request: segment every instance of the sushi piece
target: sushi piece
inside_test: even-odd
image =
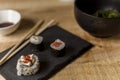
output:
[[[55,54],[53,55],[59,56],[63,56],[65,51],[65,42],[61,41],[63,40],[57,39],[52,43],[50,45],[51,51]]]
[[[23,55],[18,59],[16,68],[17,70],[17,75],[20,76],[24,75],[25,76],[32,75],[38,72],[39,68],[40,68],[40,64],[37,56],[33,54],[29,54],[27,55]]]
[[[43,38],[44,37],[35,35],[30,38],[31,47],[32,51],[43,51],[44,50],[43,39]]]

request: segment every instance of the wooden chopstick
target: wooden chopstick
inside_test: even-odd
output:
[[[27,38],[29,38],[27,36],[34,34],[35,31],[39,26],[40,25],[43,23],[43,20],[39,20],[41,21],[38,21],[36,25],[24,36],[23,36],[19,42],[12,48],[10,50],[0,61],[0,63],[4,61],[16,48]]]
[[[18,48],[8,57],[7,56],[7,60],[6,58],[2,63],[1,61],[0,66],[6,62],[8,60],[19,51],[23,48],[29,43],[29,39],[26,41]],[[52,26],[58,24],[54,22],[56,21],[52,20],[48,23],[48,24],[38,30],[35,34],[36,35],[38,35],[48,28]]]
[[[47,24],[36,32],[35,35],[38,35],[48,28],[54,26],[52,25],[56,25],[58,23],[54,21],[56,20],[50,20]]]

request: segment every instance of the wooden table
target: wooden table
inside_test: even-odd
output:
[[[78,58],[73,62],[67,66],[51,78],[50,80],[120,80],[120,76],[119,78],[120,72],[120,50],[119,52],[120,44],[120,35],[109,38],[103,38],[105,39],[100,38],[96,38],[92,36],[85,31],[81,28],[79,26],[76,22],[74,16],[74,8],[73,3],[62,2],[59,0],[0,0],[0,9],[14,9],[19,11],[22,15],[22,19],[20,27],[16,32],[8,36],[0,36],[0,50],[1,52],[17,42],[22,36],[22,35],[26,34],[28,30],[30,30],[35,23],[36,22],[40,19],[44,19],[47,21],[51,20],[49,19],[54,19],[60,23],[59,25],[63,28],[72,33],[94,44],[96,46],[90,50],[85,54],[82,56]],[[4,80],[1,76],[0,79],[0,80]]]

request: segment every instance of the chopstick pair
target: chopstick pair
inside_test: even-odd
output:
[[[43,32],[44,30],[47,29],[48,27],[51,27],[51,26],[56,25],[56,22],[54,20],[52,20],[46,24],[44,27],[38,29],[38,27],[39,25],[42,25],[43,21],[40,20],[20,41],[21,41],[16,44],[0,61],[0,66],[6,62],[7,61],[14,55],[23,48],[29,43],[29,39],[32,35],[38,35]],[[24,40],[26,40],[23,44],[22,43]],[[38,29],[37,32],[36,29]],[[27,41],[26,39],[28,39]],[[36,31],[36,32],[35,31]],[[20,44],[21,44],[21,45]]]

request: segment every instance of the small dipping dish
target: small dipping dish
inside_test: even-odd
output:
[[[7,10],[0,10],[0,35],[4,36],[2,35],[8,35],[15,31],[19,26],[21,18],[21,16],[19,12],[15,10],[5,9]]]

